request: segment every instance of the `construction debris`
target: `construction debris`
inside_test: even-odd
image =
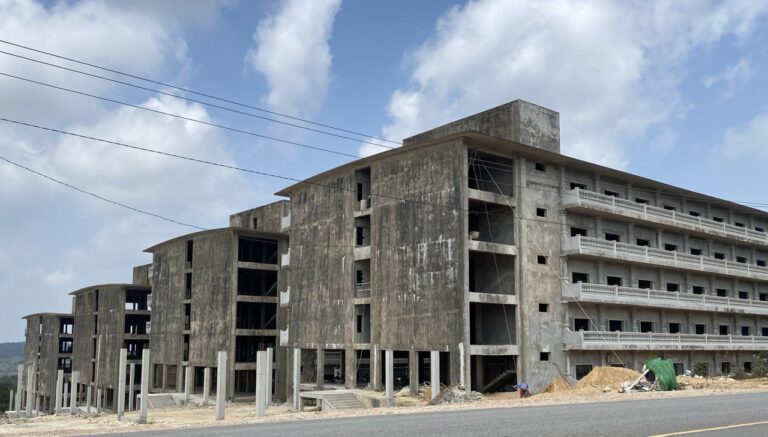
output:
[[[432,405],[453,404],[459,404],[473,402],[483,400],[484,396],[480,393],[475,391],[467,390],[463,387],[454,385],[445,388],[439,393],[437,397],[430,402]],[[425,387],[425,396],[428,389]]]
[[[595,368],[578,382],[574,388],[578,390],[591,389],[598,389],[602,391],[607,388],[611,391],[618,390],[621,385],[627,381],[632,382],[640,376],[640,373],[630,369],[615,367],[600,366]]]

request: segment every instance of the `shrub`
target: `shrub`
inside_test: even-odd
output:
[[[709,368],[708,363],[704,362],[696,362],[693,367],[693,371],[694,375],[700,375],[698,376],[708,377],[709,375]]]

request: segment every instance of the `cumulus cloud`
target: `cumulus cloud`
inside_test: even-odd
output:
[[[734,64],[725,67],[723,71],[718,74],[706,77],[703,81],[706,88],[711,88],[716,87],[720,88],[719,95],[721,99],[726,99],[732,97],[735,91],[751,79],[755,72],[751,62],[748,59],[742,58]]]
[[[756,116],[747,123],[741,126],[731,127],[724,133],[722,142],[714,151],[715,161],[719,161],[720,158],[724,158],[729,161],[740,162],[750,161],[756,158],[768,158],[768,112],[764,112]],[[761,160],[760,165],[764,165]]]
[[[55,286],[66,285],[72,280],[73,276],[72,270],[69,268],[63,270],[59,269],[44,276],[43,281],[46,284]]]
[[[728,34],[743,39],[751,33],[758,19],[765,15],[768,5],[750,1],[718,2],[672,2],[661,0],[654,3],[604,1],[586,2],[559,0],[553,2],[482,0],[451,8],[437,22],[433,35],[405,58],[411,73],[410,84],[394,91],[387,108],[391,121],[383,127],[383,135],[398,140],[434,126],[519,98],[549,107],[561,113],[562,149],[564,153],[616,167],[627,166],[626,142],[653,129],[665,131],[667,122],[685,113],[687,107],[679,90],[682,64],[692,49],[718,41]],[[361,155],[382,151],[361,146]]]
[[[247,53],[246,60],[248,66],[264,76],[269,90],[264,100],[271,110],[304,117],[316,114],[322,107],[330,81],[330,73],[332,58],[329,43],[335,17],[340,7],[341,0],[286,0],[275,14],[260,21],[253,36],[255,44]]]

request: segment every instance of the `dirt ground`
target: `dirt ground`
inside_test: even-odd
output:
[[[128,421],[118,422],[115,415],[91,416],[45,416],[28,419],[17,419],[0,424],[0,435],[27,436],[46,436],[75,435],[118,432],[137,432],[149,430],[284,421],[319,419],[373,415],[404,414],[452,410],[503,407],[510,408],[564,404],[699,396],[761,391],[768,391],[768,378],[737,381],[725,378],[704,378],[678,377],[679,390],[672,392],[635,392],[627,394],[618,393],[618,386],[623,382],[637,376],[636,372],[624,369],[618,375],[615,370],[602,374],[597,367],[595,375],[585,377],[573,388],[563,381],[557,381],[549,391],[522,400],[517,392],[497,393],[484,396],[481,400],[470,403],[431,406],[419,398],[406,396],[396,398],[397,407],[333,412],[319,412],[315,411],[293,412],[286,406],[274,406],[269,409],[267,417],[259,419],[255,417],[255,406],[251,403],[238,403],[227,405],[225,421],[215,421],[214,407],[182,407],[164,410],[149,410],[149,425],[139,425]],[[138,413],[132,412],[125,416],[130,419],[135,419]]]

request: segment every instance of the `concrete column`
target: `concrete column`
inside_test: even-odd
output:
[[[192,371],[191,373],[192,368],[189,366],[184,367],[184,404],[187,405],[190,400],[191,389],[192,383]]]
[[[148,399],[150,374],[150,349],[144,349],[142,352],[141,386],[141,397],[139,418],[138,423],[141,424],[147,424]]]
[[[125,410],[125,398],[126,378],[127,356],[127,349],[121,347],[119,355],[118,383],[118,395],[117,404],[116,408],[118,421],[123,418]]]
[[[656,235],[657,238],[656,245],[657,248],[662,248],[664,247],[663,240],[663,230],[657,230]]]
[[[431,394],[431,399],[435,399],[440,391],[440,355],[439,351],[430,351],[430,366]]]
[[[324,384],[324,378],[325,356],[325,350],[322,348],[317,348],[316,357],[316,384],[317,388],[322,388]]]
[[[268,359],[268,353],[264,351],[257,352],[256,391],[256,400],[255,398],[256,414],[257,417],[262,417],[266,416],[267,403],[267,373],[269,366],[267,361]]]
[[[294,348],[293,351],[292,374],[293,388],[292,386],[293,394],[293,409],[296,411],[300,411],[301,404],[300,395],[300,386],[301,352],[301,348]]]
[[[216,408],[216,420],[224,420],[225,414],[225,407],[227,362],[227,351],[219,351],[217,359],[217,385]]]
[[[412,396],[417,396],[419,389],[419,352],[415,350],[409,350],[409,388]]]
[[[14,411],[14,391],[12,388],[9,393],[9,398],[8,411]]]
[[[57,378],[55,392],[55,401],[54,412],[56,415],[61,414],[63,388],[64,370],[57,370]]]
[[[91,413],[92,397],[92,386],[87,384],[86,389],[86,413],[89,414]]]
[[[204,373],[203,396],[203,405],[208,405],[209,399],[211,380],[211,373],[209,367],[204,367]]]
[[[274,348],[267,348],[266,352],[267,358],[267,363],[266,370],[267,368],[266,377],[267,382],[266,393],[266,409],[270,406],[272,402],[273,380],[273,372]]]
[[[103,408],[103,390],[99,388],[97,388],[96,393],[96,411],[99,416],[102,412]]]
[[[35,414],[36,416],[40,415],[40,396],[38,395],[36,395],[35,400]]]
[[[26,409],[26,417],[31,417],[33,408],[34,396],[34,366],[30,365],[27,368],[27,378]]]
[[[380,353],[378,345],[374,344],[371,350],[370,355],[371,375],[372,383],[371,387],[375,390],[381,390],[381,366]]]
[[[353,348],[346,348],[345,351],[345,387],[348,389],[356,389],[357,385],[357,360],[358,362],[357,356],[358,352]]]
[[[134,411],[134,392],[135,370],[135,364],[131,362],[130,367],[129,375],[128,392],[129,396],[128,397],[128,411]]]
[[[162,390],[165,392],[167,388],[167,374],[168,366],[166,365],[162,365]]]
[[[69,402],[70,408],[70,414],[73,415],[77,413],[75,411],[78,405],[78,398],[77,398],[79,390],[78,389],[80,371],[73,371],[71,375],[71,391],[70,404]]]
[[[630,244],[635,244],[635,224],[630,222],[627,226],[628,234],[627,242]]]
[[[393,350],[385,350],[385,396],[386,402],[389,406],[393,405],[394,398],[393,387]]]
[[[15,409],[18,418],[20,416],[22,400],[23,390],[23,381],[24,365],[20,363],[17,367],[17,380]]]

